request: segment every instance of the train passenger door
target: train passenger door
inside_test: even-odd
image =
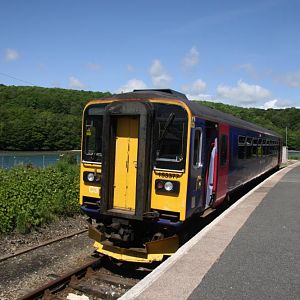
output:
[[[218,188],[216,198],[214,205],[216,205],[223,201],[223,200],[226,196],[228,189],[228,184],[229,162],[229,126],[224,124],[219,124],[219,152],[218,173],[217,184]]]
[[[186,212],[186,216],[188,217],[195,213],[202,211],[204,206],[203,194],[204,186],[205,160],[206,162],[206,137],[207,133],[206,126],[206,121],[197,117],[193,117],[192,124],[191,135],[191,149],[189,175],[189,190],[188,203]]]
[[[217,174],[217,170],[218,150],[217,152],[218,146],[218,140],[216,137],[211,145],[210,150],[210,152],[209,150],[210,155],[208,163],[208,168],[206,178],[206,193],[205,204],[205,208],[211,206],[215,199],[216,189]]]
[[[214,201],[215,203],[217,189],[218,163],[218,125],[219,124],[207,121],[206,124],[206,136],[205,145],[206,143],[205,152],[205,166],[204,179],[205,181],[203,197],[204,201],[203,202],[203,206],[205,209],[213,205]]]
[[[115,150],[114,176],[113,183],[113,208],[118,209],[135,210],[136,196],[137,161],[138,151],[138,140],[139,118],[132,116],[119,116],[116,121]]]

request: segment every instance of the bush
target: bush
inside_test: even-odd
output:
[[[288,159],[293,160],[300,160],[300,156],[296,155],[297,156],[293,155],[295,156],[289,156]]]
[[[34,226],[38,226],[52,220],[57,216],[65,216],[72,215],[79,212],[79,205],[78,201],[79,195],[79,166],[71,165],[61,160],[57,165],[50,166],[44,169],[36,168],[16,167],[8,170],[0,169],[0,232],[10,232],[16,229],[20,232],[24,233],[29,231]]]

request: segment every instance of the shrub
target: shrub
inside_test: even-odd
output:
[[[16,229],[20,232],[24,233],[29,231],[33,226],[37,226],[50,221],[57,216],[63,216],[72,215],[80,211],[78,202],[79,194],[79,167],[76,165],[71,165],[66,162],[62,161],[56,165],[50,166],[44,169],[36,168],[16,167],[8,170],[0,169],[0,232],[9,232]]]

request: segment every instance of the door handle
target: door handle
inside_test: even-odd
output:
[[[202,181],[201,176],[197,176],[196,183],[196,191],[200,189]]]

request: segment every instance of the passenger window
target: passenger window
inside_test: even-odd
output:
[[[262,140],[263,152],[263,156],[266,156],[267,154],[267,146],[266,139],[264,139]]]
[[[257,146],[258,141],[257,139],[253,139],[253,143],[252,154],[253,158],[256,158],[258,154],[258,144]]]
[[[259,138],[258,141],[258,150],[257,150],[259,158],[260,157],[262,157],[262,153],[263,155],[262,150],[262,139]]]
[[[202,140],[202,130],[198,128],[195,129],[194,137],[194,141],[193,156],[193,166],[197,168],[201,166],[201,158]]]
[[[270,154],[270,149],[271,145],[270,144],[270,140],[267,140],[266,143],[267,143],[266,154],[266,155],[270,155],[271,153]]]
[[[238,139],[238,158],[240,159],[244,159],[245,157],[245,142],[246,138],[243,136],[239,136]]]
[[[252,154],[252,144],[253,138],[249,137],[247,137],[246,142],[246,158],[249,159],[251,158]]]
[[[226,135],[222,135],[221,137],[220,148],[220,165],[222,166],[226,164],[227,158],[227,137]]]

